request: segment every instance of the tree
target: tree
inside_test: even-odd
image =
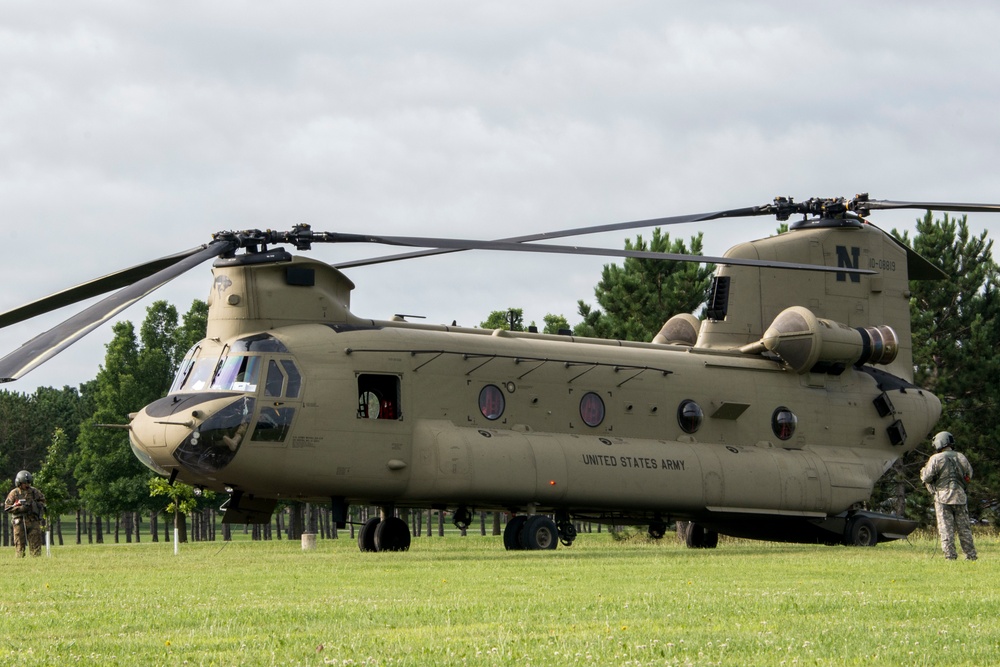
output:
[[[573,330],[576,335],[639,341],[651,341],[665,321],[675,314],[693,313],[705,303],[714,266],[688,262],[626,258],[622,266],[612,264],[604,266],[601,279],[595,289],[595,297],[603,311],[595,309],[581,300],[578,304],[578,312],[584,320]],[[672,240],[657,227],[648,246],[641,235],[637,235],[634,243],[627,238],[625,242],[625,249],[681,254],[701,255],[702,251],[702,234],[692,237],[690,251],[681,239]]]
[[[558,334],[563,331],[570,331],[571,327],[565,317],[561,315],[546,314],[543,319],[545,323],[543,333],[550,334]]]
[[[917,223],[916,233],[911,244],[907,234],[894,233],[921,255],[943,270],[948,279],[929,281],[911,281],[911,323],[916,384],[935,393],[942,401],[943,415],[936,429],[951,431],[975,468],[976,474],[970,489],[970,512],[978,517],[979,508],[995,504],[1000,486],[1000,470],[996,465],[1000,418],[997,414],[1000,397],[998,378],[1000,374],[1000,302],[997,297],[998,268],[992,257],[992,244],[984,230],[978,237],[970,233],[966,216],[951,218],[946,214],[937,221],[929,211]],[[904,509],[903,497],[907,490],[921,488],[917,474],[931,451],[926,444],[898,461],[889,477],[880,483],[875,498],[891,499],[896,512]],[[928,519],[930,503],[925,496],[919,494],[908,503],[924,519]]]
[[[176,309],[163,301],[157,301],[149,307],[137,340],[132,322],[119,322],[114,327],[114,339],[108,344],[105,362],[98,373],[93,389],[96,412],[83,423],[79,440],[80,452],[76,473],[80,486],[80,496],[86,507],[98,515],[109,515],[138,510],[149,505],[149,490],[147,482],[151,473],[132,455],[125,430],[103,428],[101,424],[126,425],[129,415],[166,394],[176,369],[177,327]],[[196,327],[199,309],[196,303],[186,318],[190,327]],[[194,328],[184,335],[194,335]]]
[[[30,398],[26,395],[14,392],[0,391],[0,467],[3,476],[13,479],[17,471],[24,469],[35,470],[43,455],[45,446],[38,442],[36,422],[32,417]]]
[[[35,477],[35,486],[44,490],[49,516],[57,521],[56,534],[60,544],[63,543],[61,525],[57,520],[60,516],[76,509],[78,505],[73,493],[72,465],[70,461],[71,443],[65,431],[56,427],[44,461]]]
[[[149,473],[132,454],[128,445],[127,431],[105,428],[101,424],[128,424],[128,414],[142,408],[150,383],[137,378],[139,352],[133,325],[126,321],[114,325],[114,339],[108,344],[105,363],[99,370],[95,383],[96,412],[82,424],[79,440],[79,458],[75,471],[80,487],[80,496],[85,507],[100,517],[139,508],[148,497],[145,479]]]
[[[181,325],[174,331],[174,340],[173,369],[178,368],[183,357],[189,349],[205,337],[207,329],[208,313],[208,306],[205,301],[194,300],[187,313],[183,316]]]
[[[519,308],[509,308],[506,310],[498,310],[492,311],[485,321],[479,324],[480,328],[489,329],[500,329],[514,331],[524,331],[523,318],[523,309]]]
[[[193,486],[174,481],[173,485],[161,477],[155,477],[148,480],[149,496],[166,496],[170,501],[164,510],[174,514],[174,527],[178,532],[178,542],[187,543],[186,521],[183,520],[185,516],[197,508],[198,502]]]

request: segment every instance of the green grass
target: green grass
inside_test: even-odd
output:
[[[934,540],[926,537],[866,549],[724,541],[717,550],[686,550],[669,536],[657,544],[645,540],[613,541],[607,535],[590,534],[555,552],[505,552],[499,537],[418,538],[407,553],[360,553],[352,540],[320,541],[317,550],[305,553],[295,541],[185,544],[176,557],[169,542],[53,547],[51,558],[16,560],[11,547],[0,561],[0,610],[5,626],[0,634],[0,658],[17,665],[108,664],[193,665],[422,665],[445,664],[520,665],[933,665],[990,665],[1000,661],[1000,589],[997,585],[996,537],[978,536],[979,562],[945,562]]]

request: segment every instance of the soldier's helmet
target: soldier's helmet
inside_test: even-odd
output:
[[[944,431],[936,434],[933,440],[933,447],[936,451],[940,451],[946,448],[954,446],[955,442],[953,435],[949,432]]]
[[[15,485],[19,486],[24,483],[30,484],[33,483],[33,477],[31,473],[27,470],[23,470],[18,472],[15,479]]]

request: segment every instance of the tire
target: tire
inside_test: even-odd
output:
[[[876,545],[878,541],[878,532],[873,522],[865,516],[856,516],[849,521],[845,537],[845,544],[849,546],[872,547]]]
[[[522,550],[525,548],[521,538],[524,527],[528,517],[526,516],[513,516],[507,523],[503,535],[505,550]]]
[[[374,546],[376,551],[407,551],[410,545],[411,537],[407,523],[398,517],[390,517],[378,524],[374,531]]]
[[[705,545],[705,532],[702,526],[694,522],[688,522],[685,532],[685,543],[688,548],[703,548]]]
[[[663,538],[667,529],[667,524],[661,521],[657,521],[650,524],[648,528],[648,534],[652,539],[659,540]]]
[[[535,515],[528,518],[521,535],[521,541],[525,549],[532,550],[556,550],[559,540],[559,534],[555,523],[550,517],[543,515]]]
[[[711,530],[706,529],[704,533],[704,541],[703,548],[714,549],[718,547],[719,534],[717,531]]]
[[[381,522],[380,517],[373,517],[366,522],[358,532],[358,545],[361,552],[375,552],[378,550],[375,543],[375,533],[378,526]]]

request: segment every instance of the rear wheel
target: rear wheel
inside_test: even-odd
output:
[[[849,546],[854,546],[871,547],[876,545],[878,541],[878,533],[874,524],[869,518],[862,516],[856,516],[848,522],[845,538],[845,544]]]
[[[695,522],[688,522],[685,535],[685,543],[688,548],[716,548],[718,544],[718,532],[713,530],[708,530],[703,526]]]

